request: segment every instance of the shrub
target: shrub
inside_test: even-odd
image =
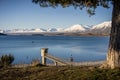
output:
[[[0,67],[7,67],[11,65],[14,60],[14,55],[13,57],[10,53],[9,55],[2,55],[0,58]]]
[[[34,66],[39,66],[40,64],[40,60],[38,59],[33,59],[31,63],[33,67]]]

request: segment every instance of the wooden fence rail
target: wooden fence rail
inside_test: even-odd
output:
[[[52,55],[48,54],[48,48],[43,48],[41,49],[42,63],[44,65],[49,65],[53,66],[53,64],[46,64],[46,59],[52,60],[55,64],[56,66],[59,65],[66,65],[79,66],[89,66],[100,65],[105,63],[105,61],[95,61],[81,62],[72,62],[62,59],[59,58]]]

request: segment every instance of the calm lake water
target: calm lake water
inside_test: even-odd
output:
[[[0,56],[4,54],[10,54],[14,55],[15,59],[14,63],[16,64],[19,63],[30,63],[32,60],[37,58],[41,60],[40,49],[43,48],[49,48],[48,52],[51,54],[60,58],[67,59],[69,59],[71,55],[73,56],[74,60],[74,61],[78,62],[79,61],[90,61],[101,60],[105,60],[106,58],[107,48],[108,50],[109,37],[79,37],[59,36],[0,36]]]

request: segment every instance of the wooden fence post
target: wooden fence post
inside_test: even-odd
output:
[[[43,65],[46,65],[46,60],[45,56],[48,52],[48,48],[42,48],[41,50],[42,62]]]

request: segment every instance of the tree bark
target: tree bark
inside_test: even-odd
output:
[[[120,1],[118,0],[114,0],[113,6],[112,19],[112,24],[110,37],[109,46],[107,57],[107,67],[112,68],[120,67]]]

